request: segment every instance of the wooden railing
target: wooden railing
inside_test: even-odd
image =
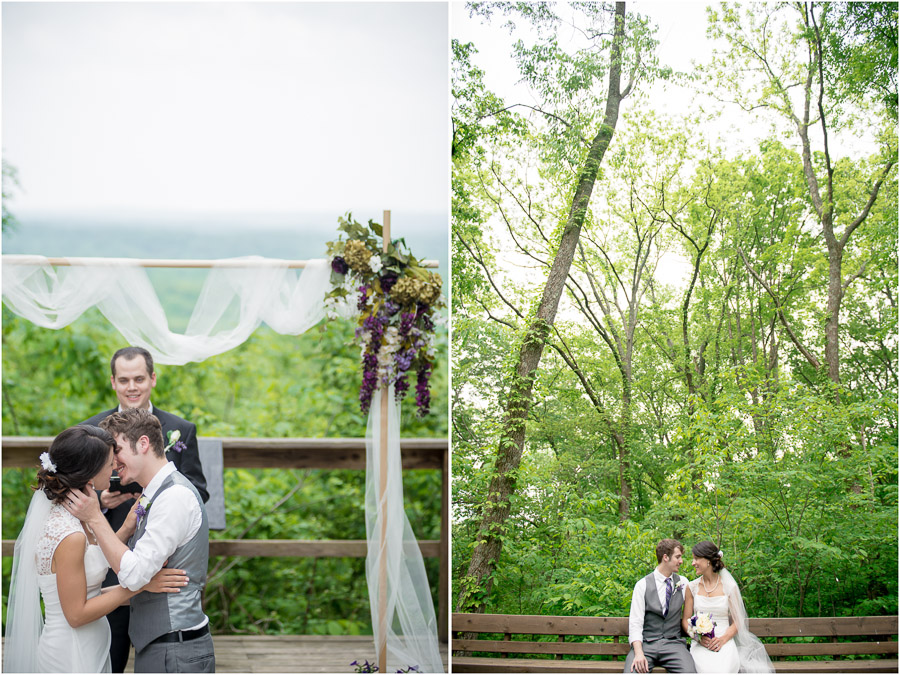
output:
[[[246,438],[221,438],[224,468],[335,469],[366,470],[365,439]],[[440,540],[418,541],[423,556],[439,558],[439,588],[437,614],[439,639],[445,643],[448,639],[449,564],[449,473],[448,444],[445,439],[401,439],[401,463],[403,469],[441,470],[441,513]],[[367,552],[366,540],[210,540],[210,556],[279,557],[365,557]],[[3,436],[2,441],[2,469],[37,467],[39,454],[48,448],[54,437],[35,437]],[[14,541],[2,540],[2,556],[13,556]]]

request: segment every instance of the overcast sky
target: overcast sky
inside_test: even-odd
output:
[[[369,210],[446,211],[449,202],[448,9],[444,3],[106,3],[2,3],[2,137],[4,158],[18,169],[22,188],[11,204],[17,215],[35,212],[334,212]]]

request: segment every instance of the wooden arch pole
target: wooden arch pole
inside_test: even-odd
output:
[[[385,502],[387,487],[388,461],[388,415],[389,395],[388,388],[382,383],[381,391],[380,414],[379,491],[378,508],[382,510],[381,525],[379,579],[379,644],[377,650],[379,673],[386,674],[387,648],[387,549],[386,541],[387,525]],[[387,252],[391,241],[390,226],[390,210],[383,210],[383,252]]]

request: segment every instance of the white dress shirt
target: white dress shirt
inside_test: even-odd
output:
[[[645,596],[646,592],[646,577],[642,577],[636,584],[632,596],[629,620],[629,644],[638,641],[643,642],[643,628],[646,606]],[[655,581],[660,600],[660,606],[665,609],[666,581],[667,577],[663,576],[656,568],[652,574]],[[682,585],[677,589],[684,597],[686,581],[682,578]]]
[[[130,590],[137,590],[146,585],[176,549],[189,541],[198,531],[202,522],[202,513],[196,497],[187,487],[176,484],[164,491],[157,501],[154,497],[163,481],[177,470],[172,462],[168,462],[157,473],[144,489],[144,495],[151,504],[144,533],[135,546],[134,550],[125,552],[121,559],[118,577],[120,584]]]

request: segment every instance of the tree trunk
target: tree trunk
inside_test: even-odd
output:
[[[827,365],[829,379],[836,384],[840,384],[839,324],[840,320],[840,308],[843,297],[842,278],[842,270],[843,246],[836,242],[833,236],[828,239],[828,249],[829,271],[827,289],[827,318],[825,328],[825,360]]]
[[[510,511],[510,498],[515,489],[517,472],[524,448],[526,421],[532,398],[532,388],[547,336],[553,323],[583,225],[592,191],[602,159],[614,133],[623,96],[620,90],[621,74],[621,52],[624,35],[625,2],[616,2],[615,28],[611,51],[609,86],[604,122],[593,140],[578,182],[565,228],[534,319],[525,330],[514,374],[509,387],[494,471],[484,509],[468,571],[462,582],[456,610],[463,612],[483,612],[493,581],[493,572],[502,549],[502,536]]]

